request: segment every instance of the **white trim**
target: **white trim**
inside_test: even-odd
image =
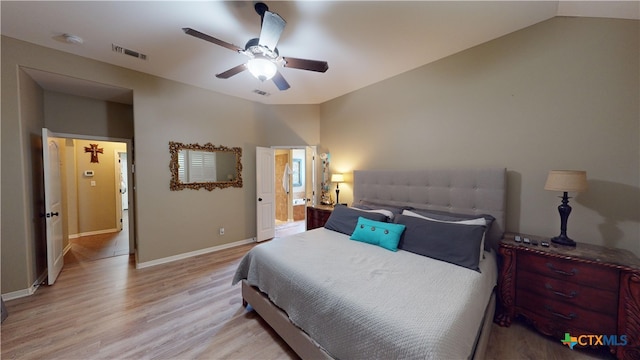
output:
[[[11,293],[2,294],[2,300],[11,300],[24,297],[33,295],[39,287],[45,280],[48,272],[46,268],[44,271],[38,278],[29,288],[21,290],[10,292]]]
[[[111,142],[116,142],[127,143],[128,147],[132,141],[132,139],[126,138],[111,137],[97,136],[89,135],[85,135],[66,133],[60,133],[56,132],[55,137],[71,139],[84,140],[106,141]]]
[[[106,137],[102,136],[85,135],[68,133],[54,133],[55,137],[76,140],[89,140],[115,142],[120,143],[124,143],[126,147],[127,161],[127,182],[129,190],[128,201],[128,210],[133,210],[128,212],[129,220],[128,224],[129,242],[129,249],[135,249],[135,217],[134,210],[136,205],[134,193],[135,193],[135,183],[133,175],[135,166],[133,154],[134,149],[133,142],[133,138]],[[120,231],[117,229],[113,229],[111,230],[105,230],[101,232],[91,232],[69,235],[69,239],[76,238],[83,236],[95,235]],[[27,67],[19,66],[21,68],[32,69]],[[130,167],[131,172],[128,171]]]
[[[136,269],[140,269],[153,266],[167,263],[188,258],[222,250],[251,243],[256,242],[255,238],[246,239],[230,243],[216,246],[203,249],[181,254],[145,262],[142,263],[138,262],[137,251],[136,254]]]
[[[65,255],[71,250],[71,246],[72,247],[70,242],[69,241],[66,247],[65,247],[63,251],[63,255]]]
[[[118,231],[123,231],[123,220],[122,197],[121,188],[122,178],[120,154],[122,151],[118,149],[114,149],[114,177],[115,207],[115,211],[116,227]]]
[[[121,231],[116,228],[112,228],[112,229],[99,230],[95,231],[86,232],[75,234],[76,238],[86,236],[98,235],[103,234],[118,232]],[[71,236],[68,237],[71,238]]]

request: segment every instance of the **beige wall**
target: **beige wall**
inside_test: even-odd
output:
[[[255,146],[317,145],[319,141],[319,105],[269,106],[231,97],[26,43],[2,36],[2,43],[2,213],[2,294],[28,288],[36,277],[31,245],[34,240],[31,219],[27,213],[31,211],[31,181],[27,178],[28,154],[32,148],[22,140],[30,138],[18,109],[18,103],[32,104],[31,109],[40,110],[40,123],[33,127],[38,130],[43,126],[44,95],[19,97],[16,71],[22,66],[134,90],[133,110],[135,141],[136,227],[138,261],[146,262],[255,237]],[[207,143],[242,147],[244,188],[217,189],[211,192],[189,190],[173,192],[169,190],[169,141]],[[102,124],[95,125],[78,123],[65,130],[60,123],[55,131],[77,133],[77,124],[87,135],[114,136],[100,133],[96,128],[104,129]],[[17,212],[6,212],[10,204],[16,204]],[[219,226],[225,226],[225,236],[218,235]],[[4,171],[9,166],[15,166],[19,172]]]
[[[63,211],[67,218],[64,223],[67,227],[64,239],[65,240],[64,247],[68,246],[69,235],[75,235],[79,233],[78,220],[78,194],[77,189],[78,185],[77,180],[78,180],[76,164],[76,160],[75,141],[72,139],[65,139],[64,144],[65,152],[65,156],[63,160],[63,179],[63,194],[65,201],[63,201]]]
[[[255,237],[256,233],[255,194],[255,146],[317,144],[319,139],[319,106],[268,106],[220,95],[189,86],[166,81],[158,81],[134,93],[135,135],[138,236],[139,261],[144,262]],[[169,141],[188,143],[207,143],[242,148],[243,188],[232,188],[211,191],[169,191]],[[225,235],[221,236],[217,230],[221,227],[225,227]]]
[[[75,140],[76,165],[75,180],[77,187],[77,221],[79,234],[93,233],[117,229],[120,217],[116,212],[116,167],[115,151],[126,152],[126,143],[88,140]],[[103,149],[103,154],[98,154],[99,163],[90,163],[91,154],[85,152],[85,147],[90,147],[90,144],[98,144],[98,148]],[[94,171],[94,176],[90,177],[83,175],[88,170]]]
[[[5,43],[2,41],[2,88],[6,86],[13,89],[13,97],[17,99],[18,93],[26,99],[20,103],[4,101],[8,96],[2,90],[1,123],[1,150],[2,177],[1,181],[2,203],[0,232],[1,240],[1,280],[3,289],[26,289],[32,286],[37,277],[47,266],[41,262],[42,254],[46,250],[42,241],[43,221],[39,214],[44,213],[43,186],[34,186],[33,178],[38,179],[42,176],[42,160],[37,154],[41,149],[41,129],[44,123],[43,116],[43,91],[37,84],[10,64],[14,59],[12,53],[6,53]],[[17,119],[19,112],[22,116],[22,122],[11,121]]]
[[[558,194],[543,189],[548,171],[552,169],[581,169],[587,171],[590,189],[569,202],[574,207],[568,223],[568,235],[578,241],[630,249],[640,256],[640,124],[639,21],[586,18],[554,18],[325,103],[321,107],[321,141],[323,148],[331,152],[331,169],[342,173],[356,169],[398,169],[436,167],[498,166],[508,169],[508,203],[507,230],[549,236],[559,235]],[[352,200],[351,184],[341,187],[341,200]]]
[[[133,138],[133,106],[131,105],[111,102],[49,91],[45,91],[44,96],[45,109],[44,114],[46,127],[53,131],[58,133],[128,139]]]

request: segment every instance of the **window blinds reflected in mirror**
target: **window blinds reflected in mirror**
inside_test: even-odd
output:
[[[180,181],[184,183],[205,182],[233,181],[235,177],[235,154],[228,152],[210,152],[190,150],[181,150],[178,154],[178,177]]]

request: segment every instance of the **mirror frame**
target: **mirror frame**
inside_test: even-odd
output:
[[[242,188],[243,184],[242,175],[242,165],[241,160],[242,152],[242,148],[236,147],[216,146],[210,143],[199,145],[198,143],[184,144],[184,143],[169,141],[170,161],[169,167],[171,173],[170,188],[171,191],[176,191],[186,189],[198,190],[202,188],[211,191],[216,188],[224,188],[235,187]],[[230,152],[235,154],[236,164],[236,172],[237,176],[235,180],[229,181],[205,182],[184,183],[179,180],[178,169],[179,169],[178,158],[178,154],[180,150],[191,150],[213,152]]]

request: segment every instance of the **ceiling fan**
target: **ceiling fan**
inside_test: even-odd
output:
[[[183,31],[187,34],[245,55],[249,57],[248,61],[216,75],[216,78],[227,79],[245,70],[249,70],[253,76],[262,81],[271,79],[280,90],[286,90],[291,87],[278,70],[278,66],[325,73],[328,69],[328,62],[280,56],[276,46],[286,24],[285,20],[276,13],[269,11],[266,4],[259,2],[254,5],[255,10],[261,17],[261,28],[260,37],[251,39],[247,42],[244,49],[232,44],[218,39],[191,28],[183,28]]]

